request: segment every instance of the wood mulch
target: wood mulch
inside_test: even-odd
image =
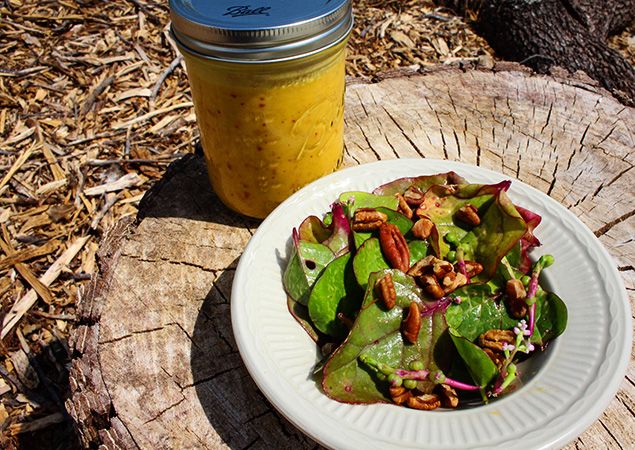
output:
[[[96,252],[103,233],[119,219],[136,213],[139,200],[151,184],[162,176],[168,163],[193,150],[198,136],[188,83],[182,59],[168,36],[169,13],[167,3],[150,0],[83,1],[77,0],[4,0],[0,6],[0,318],[3,330],[0,345],[0,446],[4,448],[72,448],[77,445],[63,403],[68,393],[68,334],[75,321],[75,306],[82,293],[82,286],[96,270]],[[356,0],[356,24],[350,41],[347,71],[350,76],[372,78],[376,73],[398,67],[471,62],[487,63],[496,58],[485,42],[470,30],[464,21],[445,9],[435,7],[432,1]],[[611,44],[635,63],[635,44],[632,29],[611,39]]]

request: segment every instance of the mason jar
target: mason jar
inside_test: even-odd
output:
[[[345,80],[345,48],[353,23],[351,0],[306,0],[294,2],[275,0],[236,5],[235,0],[170,0],[172,25],[171,32],[185,59],[203,149],[212,186],[223,203],[240,214],[262,219],[291,194],[306,184],[337,169],[343,158],[343,119]]]

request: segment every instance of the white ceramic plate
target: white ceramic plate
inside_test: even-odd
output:
[[[326,397],[309,377],[317,358],[316,346],[288,311],[281,276],[286,263],[292,228],[297,227],[306,216],[313,214],[321,217],[341,192],[352,190],[370,191],[381,184],[400,177],[455,171],[473,183],[494,183],[510,178],[496,172],[455,162],[424,159],[402,160],[385,161],[349,168],[325,177],[300,190],[276,209],[260,226],[241,257],[233,282],[231,302],[232,325],[241,356],[255,382],[275,407],[297,427],[325,446],[340,449],[487,448],[492,449],[530,448],[557,448],[573,440],[598,418],[618,389],[629,359],[632,334],[630,308],[621,279],[610,256],[588,228],[563,206],[537,190],[519,181],[513,181],[509,194],[515,203],[540,214],[544,218],[536,233],[543,245],[536,251],[552,254],[557,262],[544,273],[551,287],[566,303],[569,313],[568,327],[542,358],[540,370],[516,392],[486,405],[464,410],[425,412],[389,405],[352,405],[339,403]]]

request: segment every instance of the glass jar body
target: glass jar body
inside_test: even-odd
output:
[[[263,218],[295,191],[312,181],[337,169],[341,163],[343,155],[343,121],[345,78],[345,41],[312,55],[287,61],[260,63],[227,62],[199,56],[183,50],[197,119],[211,183],[216,193],[227,206],[242,214],[257,218]]]

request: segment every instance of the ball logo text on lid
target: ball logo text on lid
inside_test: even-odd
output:
[[[250,5],[245,5],[241,6],[237,5],[235,6],[231,6],[227,8],[227,12],[222,15],[224,16],[239,17],[243,16],[252,15],[264,15],[269,16],[269,10],[271,10],[271,7],[258,7],[252,9]]]

